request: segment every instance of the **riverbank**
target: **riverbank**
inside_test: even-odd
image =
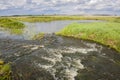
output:
[[[11,30],[11,33],[21,34],[22,32],[22,28],[24,28],[25,27],[23,23],[17,22],[19,21],[32,22],[36,23],[34,22],[45,22],[59,20],[100,20],[107,21],[109,22],[103,22],[91,23],[87,23],[83,24],[85,23],[80,24],[78,22],[78,24],[76,23],[72,24],[65,28],[61,31],[56,34],[66,36],[71,36],[76,38],[80,38],[90,40],[92,40],[103,44],[106,45],[110,46],[112,48],[117,49],[115,50],[120,51],[120,35],[119,37],[120,31],[120,22],[119,24],[120,20],[120,17],[110,16],[26,16],[24,17],[6,17],[0,18],[0,23],[1,23],[0,25],[4,25],[1,27],[7,28]]]
[[[12,80],[11,77],[11,67],[9,63],[5,63],[4,61],[0,59],[0,80]]]
[[[6,17],[8,18],[20,21],[27,22],[47,22],[59,20],[101,20],[113,22],[120,22],[120,16],[21,16],[19,17]]]
[[[96,22],[98,23],[87,23],[83,24],[85,23],[80,24],[78,23],[74,23],[66,27],[62,30],[60,32],[56,33],[58,35],[67,36],[81,39],[90,40],[100,43],[101,43],[115,49],[120,52],[120,23],[112,22],[98,22],[100,23]]]

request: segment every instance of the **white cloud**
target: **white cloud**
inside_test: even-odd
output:
[[[91,13],[89,12],[95,13],[99,13],[101,10],[101,14],[103,11],[103,14],[107,12],[116,13],[117,10],[117,14],[120,14],[120,0],[0,0],[0,11],[3,10],[11,9],[14,10],[17,8],[22,8],[20,9],[26,12],[25,10],[30,10],[34,13],[35,12],[37,13],[38,11],[38,13],[43,11],[43,14],[46,10],[47,11],[53,10],[57,12],[55,13],[63,13],[70,14],[77,13],[75,14],[82,13],[89,13],[87,12]],[[0,14],[2,14],[1,12]]]
[[[10,7],[7,5],[0,4],[0,8],[1,10],[8,9]]]
[[[20,7],[26,4],[26,0],[9,0],[8,3],[9,4],[12,6],[16,6],[19,7],[20,5]]]
[[[94,5],[95,4],[97,4],[105,1],[103,0],[91,0],[87,3]]]

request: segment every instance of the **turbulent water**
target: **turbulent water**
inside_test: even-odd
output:
[[[46,34],[44,38],[40,40],[30,41],[32,40],[6,40],[0,39],[0,50],[2,54],[0,56],[3,59],[7,62],[11,62],[12,68],[12,72],[13,80],[120,80],[120,57],[119,53],[111,49],[101,45],[87,41],[79,40],[72,38],[67,38],[53,35],[47,34]]]

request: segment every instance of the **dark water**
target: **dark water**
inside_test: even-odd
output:
[[[57,21],[45,22],[31,23],[27,22],[23,22],[26,26],[23,30],[23,34],[18,35],[12,34],[8,31],[1,29],[0,30],[0,38],[4,38],[17,39],[28,39],[26,40],[30,39],[37,34],[42,32],[47,33],[54,33],[59,31],[68,25],[75,22],[79,23],[83,23],[98,22],[102,22],[104,21],[96,20],[63,20],[61,21]]]
[[[12,68],[13,74],[12,72],[13,78],[13,80],[120,80],[120,54],[117,52],[107,47],[94,43],[88,41],[78,40],[73,38],[69,38],[52,35],[46,34],[44,38],[38,41],[37,40],[33,41],[29,40],[4,40],[0,39],[0,50],[2,54],[0,56],[3,59],[7,62],[11,62]]]

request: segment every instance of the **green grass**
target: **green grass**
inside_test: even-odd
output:
[[[8,30],[13,34],[22,34],[23,29],[22,31],[22,29],[26,26],[24,24],[13,19],[5,18],[0,18],[0,27],[1,27]]]
[[[29,17],[22,17],[14,18],[14,19],[27,22],[48,22],[58,20],[73,20],[74,19],[75,20],[79,18],[75,17],[77,18],[70,17],[58,16],[36,16],[32,17],[28,16]]]
[[[16,20],[28,22],[46,22],[58,20],[102,20],[114,22],[120,22],[120,17],[110,16],[28,16],[24,17],[8,17],[13,19]]]
[[[9,63],[6,63],[5,65],[4,61],[0,60],[0,80],[11,80],[11,67]]]
[[[7,18],[0,18],[0,27],[6,28],[9,29],[22,29],[26,26],[24,24],[15,20]]]
[[[19,35],[23,33],[23,29],[10,29],[10,33],[12,34],[16,34]]]
[[[66,27],[62,30],[60,32],[56,33],[57,35],[68,36],[76,38],[84,39],[89,40],[95,41],[103,44],[115,49],[120,52],[120,23],[112,22],[97,22],[95,23],[81,23],[83,24],[74,23]]]
[[[44,33],[40,33],[36,35],[31,39],[35,40],[42,39],[43,38],[45,34]]]
[[[0,65],[3,65],[4,63],[4,61],[2,60],[0,60]]]
[[[120,17],[112,16],[26,16],[22,17],[4,17],[0,18],[0,26],[4,28],[10,29],[11,31],[11,33],[20,34],[22,33],[22,29],[26,26],[18,21],[33,22],[45,22],[59,20],[102,20],[107,21],[109,22],[105,22],[91,23],[79,24],[75,23],[70,25],[58,33],[59,35],[70,36],[77,38],[79,38],[91,40],[102,43],[103,44],[108,45],[113,48],[114,48],[119,51],[120,51]],[[42,36],[44,35],[39,34],[39,36],[36,36],[33,38],[37,37],[37,38]]]

